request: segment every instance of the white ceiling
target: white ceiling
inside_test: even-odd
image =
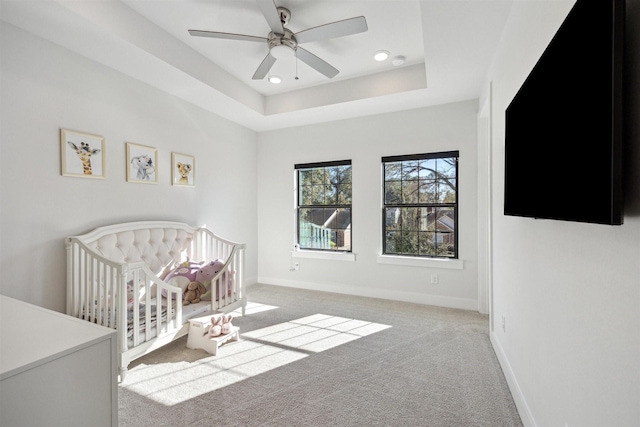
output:
[[[335,78],[329,79],[296,59],[278,61],[270,72],[283,78],[281,85],[274,85],[265,80],[252,80],[253,73],[269,50],[266,44],[242,41],[192,37],[186,30],[195,29],[268,37],[269,27],[254,0],[0,0],[0,17],[5,21],[254,130],[261,131],[401,110],[477,98],[510,10],[513,0],[276,0],[277,5],[291,10],[291,19],[287,27],[294,33],[308,28],[358,16],[367,18],[368,32],[300,45],[341,71]],[[406,58],[405,65],[394,67],[390,60],[380,63],[373,61],[373,52],[386,49],[392,56],[401,55]]]

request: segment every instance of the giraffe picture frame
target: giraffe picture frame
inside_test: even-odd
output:
[[[195,187],[195,160],[194,156],[173,152],[172,153],[171,159],[172,165],[172,185],[178,186]]]
[[[152,184],[157,184],[158,180],[158,150],[153,147],[126,142],[126,159],[127,171],[126,176],[127,182],[132,182]]]
[[[106,175],[106,147],[105,138],[98,135],[72,130],[61,128],[60,133],[61,165],[61,175],[65,176],[89,178],[100,179],[105,179]]]

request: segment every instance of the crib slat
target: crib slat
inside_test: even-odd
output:
[[[132,281],[133,298],[132,309],[133,314],[132,318],[133,324],[133,347],[139,345],[140,323],[139,308],[139,304],[136,303],[136,298],[135,298],[138,294],[139,270],[135,270],[132,275],[129,276],[130,280],[127,280],[126,288],[125,289],[127,293],[126,297],[127,305],[126,305],[128,312],[129,308],[129,282]]]
[[[117,298],[116,312],[117,320],[116,326],[120,332],[121,348],[125,350],[129,349],[128,339],[127,307],[126,283],[127,279],[127,271],[123,271],[119,273],[118,282],[115,291]]]
[[[108,299],[109,327],[116,328],[117,317],[117,313],[116,309],[117,305],[117,297],[116,293],[118,272],[115,268],[110,267],[110,271],[109,280],[107,286],[107,293],[112,297]]]
[[[96,268],[95,270],[97,278],[96,279],[96,304],[95,302],[97,313],[97,323],[103,326],[104,316],[104,302],[103,289],[104,285],[103,268],[103,264],[98,260],[94,258],[94,262],[96,263]]]
[[[145,302],[145,320],[147,323],[151,316],[151,284],[148,278],[145,277],[145,296],[144,294]],[[145,341],[149,341],[151,338],[151,326],[148,322],[145,328]]]
[[[91,308],[89,301],[89,293],[91,285],[91,281],[90,280],[88,264],[89,264],[90,256],[87,252],[85,252],[83,261],[84,279],[87,286],[82,289],[84,294],[83,296],[84,304],[85,316],[88,321],[92,321],[93,314]]]

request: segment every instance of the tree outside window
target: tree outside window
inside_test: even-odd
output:
[[[387,157],[382,158],[384,174],[383,227],[383,254],[426,257],[457,258],[457,219],[458,215],[457,198],[457,170],[459,152],[449,152]]]
[[[352,191],[351,160],[344,161],[302,164],[295,165],[297,180],[297,241],[301,249],[307,249],[337,251],[351,251],[351,207]]]

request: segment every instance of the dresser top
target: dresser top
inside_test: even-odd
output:
[[[117,339],[115,330],[84,321],[64,314],[0,295],[0,380],[76,351],[106,339]]]

